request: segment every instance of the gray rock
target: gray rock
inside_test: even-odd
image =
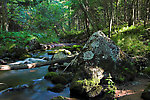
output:
[[[101,81],[104,76],[109,76],[109,72],[111,74],[112,78],[113,79],[119,81],[117,80],[121,80],[122,82],[122,78],[123,76],[123,81],[127,81],[133,79],[134,77],[135,71],[135,67],[133,66],[131,58],[126,54],[117,46],[115,44],[110,38],[106,37],[104,33],[100,31],[96,32],[92,35],[84,46],[80,54],[72,60],[71,65],[69,68],[74,71],[75,75],[74,81],[71,83],[70,88],[70,92],[76,94],[82,95],[86,95],[88,97],[95,97],[101,94],[106,87],[102,87],[110,84],[107,84],[99,85]],[[95,89],[97,88],[101,88],[99,90]]]
[[[132,63],[131,61],[132,61],[130,57],[126,54],[117,46],[115,44],[110,38],[106,37],[104,33],[100,31],[96,32],[92,35],[84,46],[83,49],[76,59],[74,60],[73,65],[74,66],[76,66],[76,68],[81,69],[94,68],[99,67],[105,70],[105,72],[111,73],[112,77],[117,79],[117,78],[119,79],[121,73],[121,76],[123,71],[123,74],[124,72],[123,77],[125,77],[125,80],[131,80],[131,78],[134,78],[135,68]],[[98,75],[98,72],[97,73]]]

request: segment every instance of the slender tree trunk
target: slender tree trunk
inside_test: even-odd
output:
[[[147,21],[147,14],[148,16],[147,12],[148,4],[149,0],[145,0],[144,5],[144,27],[146,27]]]
[[[135,5],[134,1],[135,0],[133,0],[132,11],[132,24],[134,27],[135,21],[135,6],[134,3]]]
[[[124,0],[124,20],[126,23],[127,17],[127,7],[126,9],[127,5],[127,0]]]
[[[112,26],[113,20],[113,0],[111,0],[110,4],[111,3],[110,17],[109,28],[109,37],[111,37]]]
[[[118,26],[118,0],[116,0],[116,23]]]
[[[2,16],[3,18],[2,13],[2,1],[0,1],[0,30],[2,27]]]
[[[128,26],[134,25],[133,24],[133,2],[131,1],[129,2],[128,3]]]
[[[8,21],[7,8],[7,0],[3,0],[5,1],[2,1],[2,30],[4,31],[8,31]]]
[[[136,14],[136,19],[139,20],[139,0],[137,0],[137,4],[135,5],[137,5]]]

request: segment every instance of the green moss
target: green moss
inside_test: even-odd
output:
[[[48,54],[52,55],[57,53],[62,52],[68,55],[71,55],[71,52],[69,50],[63,49],[57,49],[59,50],[49,51]]]
[[[52,83],[56,84],[60,83],[66,85],[68,82],[68,80],[62,76],[58,75],[54,76],[51,78]]]
[[[21,56],[19,59],[23,59],[22,60],[26,58],[31,58],[32,56],[28,54],[24,54],[22,55]]]
[[[148,33],[146,29],[149,27],[150,27],[150,25],[147,25],[147,27],[144,27],[144,25],[137,25],[129,27],[126,25],[120,25],[118,26],[114,26],[112,30],[114,31],[111,38],[121,49],[132,56],[141,56],[149,53],[150,51],[150,43],[149,45],[150,39],[148,35],[147,35]],[[108,29],[104,29],[105,34],[108,34],[109,32],[109,30]]]
[[[89,98],[90,97],[94,97],[100,94],[103,89],[104,88],[100,85],[99,85],[92,87],[92,88],[88,93]]]
[[[70,89],[71,91],[76,93],[80,95],[84,94],[83,93],[91,91],[94,87],[95,89],[95,85],[96,87],[99,86],[98,83],[101,82],[96,79],[88,79],[90,80],[84,79],[84,80],[80,80],[74,81],[71,83]],[[89,93],[92,94],[92,93],[93,92]]]
[[[55,76],[57,76],[59,75],[55,72],[48,72],[45,76],[44,78],[47,79],[51,79]]]
[[[68,100],[66,98],[62,96],[57,96],[59,97],[55,97],[52,99],[50,100]]]
[[[45,76],[44,78],[49,80],[53,82],[52,83],[56,84],[60,83],[65,85],[66,83],[67,85],[68,81],[66,78],[59,74],[55,72],[48,72]]]

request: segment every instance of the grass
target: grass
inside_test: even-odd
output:
[[[139,26],[137,25],[129,27],[125,25],[123,25],[116,28],[116,25],[113,30],[111,39],[125,52],[131,56],[143,56],[148,53],[150,52],[150,37],[148,35],[148,31],[146,29],[150,27],[150,25],[147,25],[147,27],[142,26],[144,25],[139,25]],[[105,33],[108,32],[108,29],[105,29],[104,31]]]

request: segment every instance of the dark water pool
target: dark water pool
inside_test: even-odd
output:
[[[16,70],[6,71],[0,71],[0,89],[5,88],[5,89],[9,88],[10,90],[14,88],[14,87],[18,87],[22,85],[28,86],[26,87],[28,88],[19,89],[11,91],[3,92],[1,90],[0,95],[0,100],[49,100],[54,97],[61,95],[62,96],[69,97],[70,93],[69,88],[65,88],[61,93],[56,93],[49,91],[47,91],[47,87],[50,86],[55,86],[51,82],[44,79],[44,76],[47,72],[48,66],[43,66],[43,67],[31,69]]]

